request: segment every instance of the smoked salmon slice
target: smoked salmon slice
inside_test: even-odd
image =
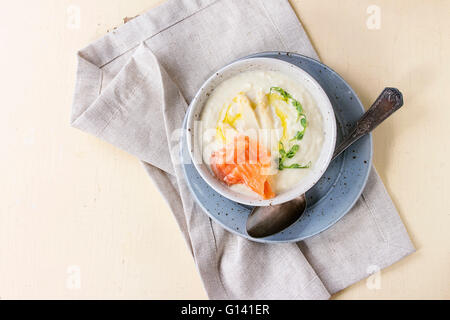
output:
[[[230,186],[236,184],[244,184],[259,195],[264,199],[269,199],[274,197],[275,195],[268,180],[271,161],[270,153],[260,144],[246,136],[235,136],[233,143],[229,143],[223,148],[215,152],[211,156],[211,168],[216,177]]]

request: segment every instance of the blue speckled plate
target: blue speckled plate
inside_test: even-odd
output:
[[[198,203],[210,217],[229,231],[254,241],[267,243],[296,242],[320,233],[333,225],[349,211],[360,196],[368,178],[372,161],[372,137],[369,135],[362,138],[353,145],[338,158],[332,162],[326,172],[314,187],[307,192],[308,207],[304,215],[294,224],[282,232],[272,236],[260,239],[251,238],[246,232],[246,220],[252,208],[234,202],[222,196],[216,192],[201,178],[191,160],[187,148],[186,136],[182,140],[182,150],[183,166],[188,185]],[[243,58],[258,57],[264,57],[280,59],[296,65],[310,74],[322,87],[327,94],[334,108],[338,126],[337,142],[338,144],[364,112],[362,104],[350,86],[335,71],[315,60],[298,54],[279,52],[263,52]]]

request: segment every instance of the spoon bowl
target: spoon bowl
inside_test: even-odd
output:
[[[266,207],[256,207],[251,213],[247,221],[247,233],[254,238],[260,238],[277,233],[287,228],[298,220],[303,214],[307,206],[307,202],[305,194],[302,194],[298,197],[285,203]]]

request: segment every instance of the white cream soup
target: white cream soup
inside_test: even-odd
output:
[[[211,92],[202,112],[202,140],[203,160],[209,164],[212,153],[223,148],[235,134],[244,134],[258,132],[259,140],[270,152],[274,163],[269,180],[273,191],[277,194],[283,193],[296,185],[308,174],[318,158],[323,144],[323,138],[322,117],[312,98],[302,85],[283,73],[271,71],[247,71],[224,81]],[[229,187],[237,192],[249,195],[257,195],[244,184],[236,184]],[[280,167],[280,157],[283,153],[283,149],[287,153],[291,151],[291,158],[284,156]],[[297,102],[301,105],[301,109],[296,108]],[[282,144],[281,152],[279,141]]]

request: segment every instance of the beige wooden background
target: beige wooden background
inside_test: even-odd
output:
[[[122,22],[123,17],[136,15],[159,4],[159,0],[38,0],[0,0],[1,77],[0,156],[0,298],[149,298],[202,299],[206,297],[194,265],[175,222],[166,205],[135,158],[93,137],[69,127],[69,118],[76,68],[75,52]],[[292,0],[293,4],[322,60],[336,70],[351,84],[367,107],[384,86],[396,86],[404,92],[405,108],[376,130],[374,162],[417,248],[417,252],[382,272],[380,288],[372,289],[363,281],[338,294],[337,299],[374,298],[450,298],[450,161],[450,1],[389,0]],[[366,9],[375,4],[380,10],[381,25],[372,24]]]

